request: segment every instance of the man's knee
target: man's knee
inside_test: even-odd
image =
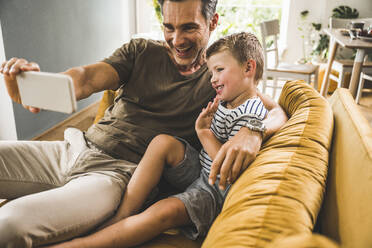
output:
[[[0,214],[0,248],[21,248],[32,247],[32,241],[29,233],[30,229],[27,224],[27,220],[31,216],[22,216],[18,215],[16,211],[13,211],[13,213]]]

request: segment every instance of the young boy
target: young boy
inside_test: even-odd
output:
[[[258,131],[265,131],[254,124],[260,124],[268,113],[257,94],[257,85],[262,76],[263,70],[263,57],[261,45],[256,37],[249,33],[237,33],[221,39],[210,46],[206,52],[207,64],[212,74],[211,83],[217,94],[216,98],[203,109],[195,123],[195,129],[203,147],[200,153],[195,150],[184,140],[167,135],[156,136],[151,142],[129,183],[121,205],[115,218],[111,220],[109,224],[116,223],[125,226],[125,230],[113,243],[125,247],[139,244],[152,238],[170,228],[181,227],[186,236],[193,239],[206,235],[212,223],[221,210],[225,198],[231,185],[224,189],[218,187],[218,181],[212,182],[209,178],[211,164],[221,146],[238,132],[240,128],[245,126]],[[151,191],[158,183],[162,174],[171,183],[184,192],[159,201],[154,204],[141,213],[137,214]],[[110,231],[110,226],[90,236],[89,241],[95,244],[91,247],[100,247],[99,243],[94,243],[94,237],[102,241],[105,233]],[[81,238],[57,247],[79,247],[79,242],[84,243],[85,239]]]

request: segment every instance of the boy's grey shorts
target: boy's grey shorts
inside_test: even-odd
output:
[[[217,216],[220,212],[225,198],[228,192],[230,185],[222,192],[218,187],[218,179],[213,186],[208,183],[209,174],[204,170],[202,170],[199,161],[199,153],[184,140],[177,138],[184,143],[186,147],[184,160],[177,166],[172,168],[167,168],[164,172],[165,179],[174,186],[184,191],[185,192],[170,196],[180,199],[185,205],[188,214],[193,224],[192,226],[186,226],[181,228],[181,230],[186,237],[194,240],[200,237],[206,236],[210,227]]]

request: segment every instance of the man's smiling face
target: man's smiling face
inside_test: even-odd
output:
[[[165,1],[163,7],[163,14],[164,36],[169,48],[169,50],[171,57],[179,69],[188,71],[193,68],[198,69],[204,61],[202,59],[203,53],[208,43],[211,32],[217,24],[206,20],[202,13],[202,4],[201,0],[188,0],[177,2],[169,1]],[[212,20],[216,21],[214,16]]]

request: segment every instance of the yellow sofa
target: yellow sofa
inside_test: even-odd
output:
[[[194,242],[176,233],[166,233],[140,247],[145,248],[208,247],[272,247],[300,248],[321,247],[333,248],[340,247],[355,247],[362,248],[372,247],[372,235],[368,235],[372,229],[372,220],[371,216],[372,196],[370,192],[372,188],[372,130],[365,118],[362,116],[348,90],[344,89],[337,89],[328,103],[308,84],[298,81],[286,82],[281,94],[279,102],[290,118],[280,131],[265,143],[257,158],[241,176],[233,186],[226,200],[222,211],[212,226],[205,240]]]

